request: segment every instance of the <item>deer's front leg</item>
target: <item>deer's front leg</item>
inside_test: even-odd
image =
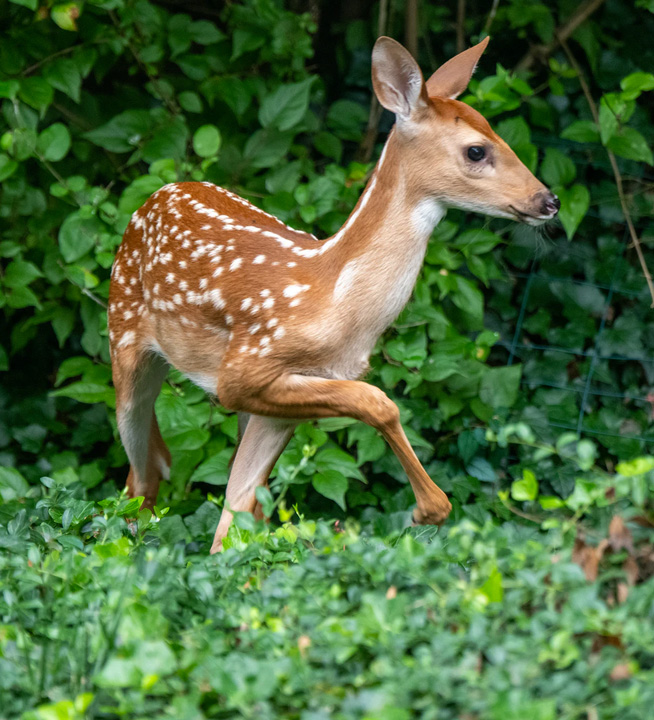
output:
[[[222,402],[227,406],[261,415],[293,418],[297,420],[339,416],[353,417],[370,425],[381,432],[406,471],[416,497],[417,507],[413,514],[415,522],[421,524],[440,524],[447,518],[451,510],[451,505],[445,494],[429,477],[414,452],[401,425],[397,406],[379,389],[364,382],[328,379],[291,374],[281,376],[263,388],[248,394],[232,394],[228,379],[223,391],[219,390]]]
[[[211,549],[211,553],[219,552],[222,548],[222,540],[226,536],[233,517],[233,512],[253,512],[257,509],[256,488],[266,483],[274,465],[292,435],[297,423],[289,420],[253,415],[249,419],[238,448],[230,474],[226,492],[225,503]]]

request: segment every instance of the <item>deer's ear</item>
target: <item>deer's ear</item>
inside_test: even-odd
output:
[[[399,43],[388,37],[381,37],[376,41],[372,54],[372,82],[375,93],[381,105],[397,115],[398,119],[408,119],[418,110],[426,105],[427,99],[424,81],[420,70],[416,62],[408,51]]]
[[[426,84],[427,91],[429,96],[453,99],[465,91],[477,64],[489,41],[488,36],[478,44],[460,53],[441,66],[429,79]]]

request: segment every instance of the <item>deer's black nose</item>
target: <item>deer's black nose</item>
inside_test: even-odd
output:
[[[560,200],[555,194],[550,191],[546,191],[543,195],[541,207],[541,211],[543,215],[547,215],[554,216],[559,210],[561,205]]]

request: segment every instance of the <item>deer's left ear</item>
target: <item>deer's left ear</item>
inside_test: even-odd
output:
[[[429,79],[426,84],[427,91],[430,97],[437,97],[453,99],[465,91],[477,64],[489,41],[488,36],[478,44],[460,53],[441,66]]]

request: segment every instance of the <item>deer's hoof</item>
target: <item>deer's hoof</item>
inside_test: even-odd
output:
[[[413,525],[441,525],[447,520],[452,508],[451,504],[448,500],[444,505],[435,508],[423,509],[416,508],[413,512]]]

